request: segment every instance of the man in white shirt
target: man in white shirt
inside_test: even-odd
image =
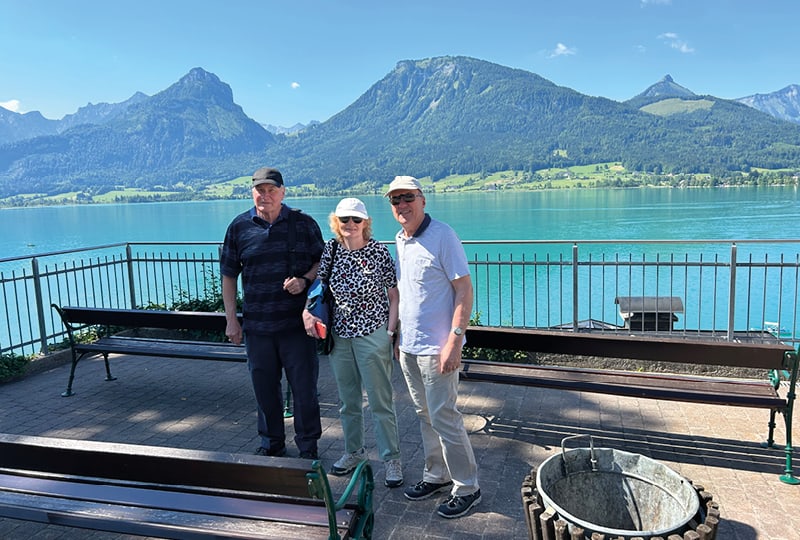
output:
[[[464,515],[481,500],[475,456],[461,415],[456,406],[464,331],[469,322],[473,303],[473,290],[465,252],[454,230],[448,225],[432,218],[424,211],[426,202],[420,182],[411,176],[398,176],[392,182],[386,194],[390,201],[394,216],[401,226],[396,238],[400,329],[396,348],[401,367],[419,418],[425,456],[425,466],[421,482],[405,489],[404,494],[409,500],[422,500],[448,490],[451,495],[438,506],[437,513],[444,518],[456,518]]]

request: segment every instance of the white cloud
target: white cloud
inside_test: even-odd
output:
[[[557,43],[556,48],[549,53],[549,58],[553,58],[561,56],[565,56],[574,55],[577,53],[577,49],[572,47],[567,46],[562,43]]]
[[[296,89],[300,88],[300,84],[297,82],[292,82],[290,86],[291,86],[292,89]]]
[[[20,100],[13,99],[5,102],[0,102],[0,106],[10,111],[15,112],[19,112],[20,106]]]
[[[675,33],[671,32],[667,32],[662,34],[657,37],[665,42],[670,47],[677,50],[682,53],[692,53],[695,51],[687,42],[683,40]]]

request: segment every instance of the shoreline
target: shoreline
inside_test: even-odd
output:
[[[752,183],[708,185],[689,185],[645,184],[629,186],[609,186],[603,185],[577,186],[536,187],[528,188],[516,187],[512,189],[447,189],[427,191],[426,196],[462,194],[512,193],[517,192],[522,193],[564,191],[621,190],[654,189],[658,190],[667,189],[673,190],[700,189],[744,189],[761,188],[765,189],[794,187],[800,189],[800,180],[794,182],[762,184]],[[76,207],[123,204],[152,204],[163,203],[249,200],[250,196],[206,197],[186,198],[180,197],[148,198],[151,196],[132,196],[123,200],[105,201],[62,199],[55,199],[51,202],[36,204],[21,204],[9,205],[0,200],[0,211],[23,208]],[[350,196],[351,197],[382,195],[382,190],[365,191],[361,190],[342,190],[335,193],[296,193],[298,187],[287,186],[286,199],[307,199]],[[429,180],[423,187],[432,185]]]

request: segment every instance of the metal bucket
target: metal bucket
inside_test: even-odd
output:
[[[565,441],[587,435],[579,435],[562,439],[562,453],[554,455],[544,461],[538,469],[536,477],[537,488],[545,506],[552,508],[571,528],[575,525],[583,528],[588,537],[594,532],[622,538],[661,536],[666,537],[672,534],[681,534],[690,528],[690,521],[699,516],[699,497],[689,481],[664,465],[641,455],[608,448],[595,448],[590,436],[590,448],[565,449]]]

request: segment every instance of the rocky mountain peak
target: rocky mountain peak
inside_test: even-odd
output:
[[[643,92],[634,98],[651,98],[656,97],[664,99],[669,98],[694,98],[698,96],[695,93],[675,82],[671,75],[667,74],[658,82],[650,86]]]
[[[736,100],[749,106],[778,118],[796,123],[800,123],[800,85],[792,84],[778,91],[767,94],[757,94],[741,98]]]
[[[210,99],[218,105],[233,105],[233,93],[231,87],[222,81],[214,74],[208,72],[201,68],[197,67],[192,69],[174,84],[155,96],[165,99],[190,99],[205,100]]]

